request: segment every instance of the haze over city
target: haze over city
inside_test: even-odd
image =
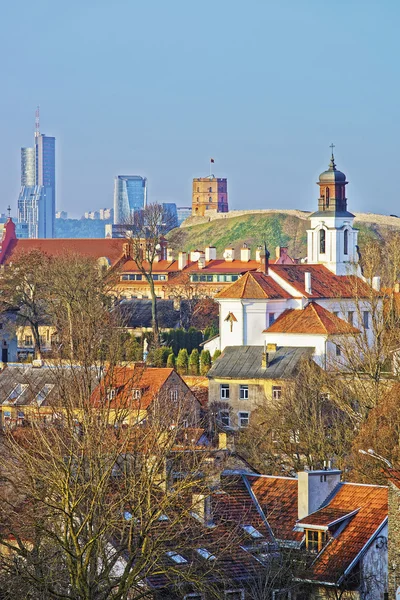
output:
[[[207,175],[210,156],[215,158],[215,175],[229,178],[230,208],[312,208],[318,194],[315,184],[319,172],[328,166],[331,141],[335,142],[337,165],[350,175],[348,190],[353,210],[398,213],[397,198],[393,191],[393,174],[397,169],[399,145],[398,23],[400,7],[394,0],[380,4],[364,0],[325,2],[319,0],[276,2],[267,1],[205,0],[199,4],[181,0],[115,1],[91,0],[61,4],[42,0],[3,5],[1,49],[4,60],[1,81],[2,142],[0,153],[2,168],[3,213],[9,203],[14,213],[19,189],[20,147],[32,144],[35,106],[41,106],[41,131],[57,139],[57,207],[79,217],[85,210],[112,205],[114,175],[135,172],[149,178],[149,200],[190,205],[192,177]]]

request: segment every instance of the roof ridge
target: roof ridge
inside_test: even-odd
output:
[[[326,333],[328,333],[328,331],[325,324],[324,324],[318,311],[316,308],[316,303],[312,301],[306,306],[312,305],[312,308],[318,320]],[[320,306],[319,304],[318,306]],[[323,308],[322,306],[321,308]]]

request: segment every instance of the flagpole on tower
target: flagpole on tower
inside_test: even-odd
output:
[[[215,162],[213,158],[210,158],[210,171],[209,176],[211,180],[212,177],[212,164]]]

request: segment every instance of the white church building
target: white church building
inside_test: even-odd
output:
[[[204,345],[212,351],[217,348],[223,351],[227,346],[261,346],[308,347],[313,349],[314,360],[326,368],[331,357],[340,362],[344,360],[342,353],[344,342],[363,331],[367,339],[372,340],[370,305],[371,288],[363,278],[358,264],[357,231],[354,227],[354,215],[347,210],[346,187],[347,183],[345,174],[336,169],[333,153],[328,170],[322,173],[319,178],[320,196],[318,202],[318,210],[310,216],[310,227],[307,232],[307,258],[299,264],[270,264],[267,251],[261,268],[256,271],[250,271],[219,293],[216,298],[220,306],[220,335]],[[380,278],[374,278],[373,287],[378,292],[380,287]]]

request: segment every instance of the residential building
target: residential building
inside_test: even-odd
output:
[[[99,216],[100,220],[113,220],[114,213],[114,209],[112,208],[103,208],[99,209]]]
[[[84,218],[87,219],[95,220],[100,218],[100,212],[98,211],[88,211],[84,213]]]
[[[193,179],[192,192],[192,216],[207,216],[207,214],[211,214],[211,211],[225,213],[229,211],[228,204],[227,178],[217,178],[212,175],[208,177]]]
[[[18,222],[27,225],[28,238],[54,238],[54,233],[56,182],[55,173],[55,138],[39,132],[39,116],[37,110],[36,117],[36,128],[34,142],[34,147],[26,148],[21,148],[21,188],[18,200]]]
[[[133,216],[133,212],[143,209],[147,204],[147,179],[137,175],[120,175],[115,177],[114,184],[114,224],[118,225],[131,224]]]
[[[190,207],[184,207],[178,206],[177,209],[178,221],[178,225],[179,227],[182,223],[184,221],[188,218],[192,216],[192,208]]]
[[[286,385],[295,378],[303,362],[310,359],[313,349],[304,347],[295,348],[279,347],[271,344],[265,348],[261,346],[235,346],[227,347],[208,372],[209,386],[208,400],[210,409],[216,418],[219,428],[242,429],[249,425],[252,412],[265,403],[279,400]]]
[[[55,215],[55,218],[58,219],[68,219],[68,213],[65,211],[57,211]]]

